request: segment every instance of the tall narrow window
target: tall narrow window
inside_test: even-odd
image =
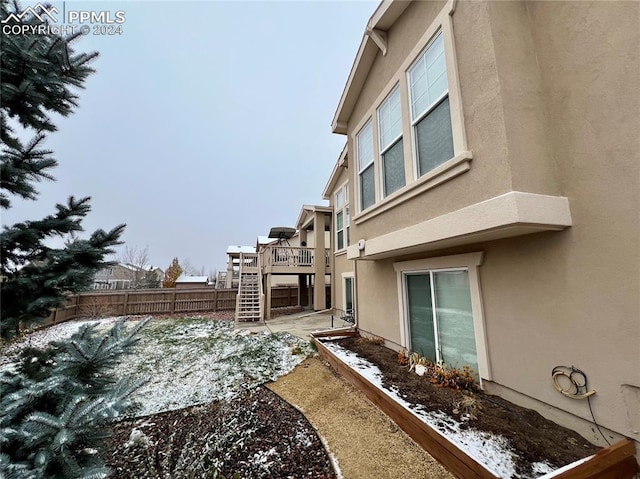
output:
[[[402,118],[400,100],[400,91],[397,86],[378,108],[378,117],[380,136],[379,134],[382,169],[383,173],[383,186],[384,196],[387,196],[405,185],[405,179],[404,158],[402,138]]]
[[[358,169],[360,193],[360,209],[364,210],[375,203],[375,180],[374,167],[373,144],[373,126],[372,122],[368,122],[358,134],[356,139],[357,145],[358,165]]]
[[[349,203],[348,184],[344,184],[335,194],[335,217],[336,225],[335,229],[336,233],[336,250],[341,250],[345,248],[349,245],[349,228],[350,224],[349,209]]]
[[[344,311],[350,314],[353,314],[354,310],[354,277],[344,277]]]
[[[408,76],[411,110],[411,115],[419,176],[421,176],[454,156],[452,128],[451,123],[446,66],[443,37],[441,31],[429,45],[425,51],[408,71]]]

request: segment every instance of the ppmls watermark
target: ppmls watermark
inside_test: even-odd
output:
[[[62,35],[70,35],[80,33],[87,35],[121,35],[124,31],[124,24],[126,20],[126,12],[121,10],[114,11],[108,10],[75,10],[66,8],[66,2],[62,2],[62,12],[55,6],[41,3],[23,8],[21,12],[13,12],[0,21],[3,35],[49,34]]]

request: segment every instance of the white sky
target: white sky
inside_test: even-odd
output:
[[[56,122],[60,131],[50,135],[46,147],[53,149],[60,165],[54,172],[57,182],[40,184],[37,202],[14,201],[11,209],[2,213],[3,225],[53,214],[55,202],[65,202],[68,196],[92,196],[92,211],[83,224],[87,234],[98,228],[108,229],[126,222],[125,244],[140,249],[148,245],[151,263],[165,269],[175,256],[205,270],[225,268],[227,245],[254,245],[257,235],[266,235],[272,226],[294,226],[302,204],[326,204],[320,196],[347,137],[332,134],[330,124],[367,23],[378,1],[276,1],[219,1],[65,2],[64,10],[124,11],[126,15],[122,36],[85,36],[76,43],[76,51],[98,50],[101,56],[94,64],[97,72],[88,79],[75,114]],[[51,3],[63,12],[62,1]],[[23,1],[22,8],[36,3]]]

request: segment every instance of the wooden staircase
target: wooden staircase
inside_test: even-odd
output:
[[[263,321],[263,301],[262,284],[259,265],[258,263],[259,259],[257,254],[241,254],[240,261],[240,277],[238,290],[238,294],[236,298],[236,305],[235,322],[241,322]]]

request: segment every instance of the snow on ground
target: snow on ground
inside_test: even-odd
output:
[[[133,380],[144,378],[150,379],[144,386],[135,392],[132,398],[138,405],[135,416],[142,416],[233,397],[241,387],[253,387],[276,378],[289,372],[313,352],[308,342],[284,332],[252,334],[245,330],[234,330],[234,322],[197,318],[182,319],[162,319],[150,321],[141,331],[136,353],[125,357],[116,369],[118,377]],[[106,318],[101,320],[68,322],[32,333],[18,343],[14,343],[3,350],[2,361],[5,367],[9,367],[16,354],[25,347],[45,347],[49,342],[69,338],[82,324],[112,325],[119,318]]]
[[[324,346],[344,362],[389,396],[431,427],[468,454],[494,474],[503,478],[511,478],[516,476],[515,464],[513,459],[515,453],[503,437],[475,430],[461,428],[462,423],[456,419],[440,411],[429,411],[411,404],[402,398],[397,390],[391,390],[383,387],[382,382],[383,375],[379,368],[370,362],[360,357],[355,353],[329,341],[323,342]],[[541,475],[554,469],[546,463],[535,463],[532,470]]]
[[[2,351],[2,355],[0,358],[0,365],[6,364],[12,361],[14,356],[18,354],[23,349],[27,347],[42,349],[46,347],[49,343],[66,339],[75,333],[82,326],[86,324],[98,324],[106,326],[111,326],[118,320],[124,318],[116,317],[111,317],[95,320],[80,320],[67,322],[34,331],[25,336],[22,340],[8,344]]]
[[[313,350],[308,342],[284,332],[271,334],[265,332],[253,335],[246,330],[235,330],[231,321],[214,321],[206,319],[162,320],[150,322],[141,332],[142,338],[138,353],[125,358],[118,368],[118,374],[122,377],[138,378],[150,377],[150,381],[135,393],[133,399],[140,403],[140,409],[136,415],[140,416],[233,397],[238,391],[240,386],[247,387],[256,386],[275,379],[289,372]]]

